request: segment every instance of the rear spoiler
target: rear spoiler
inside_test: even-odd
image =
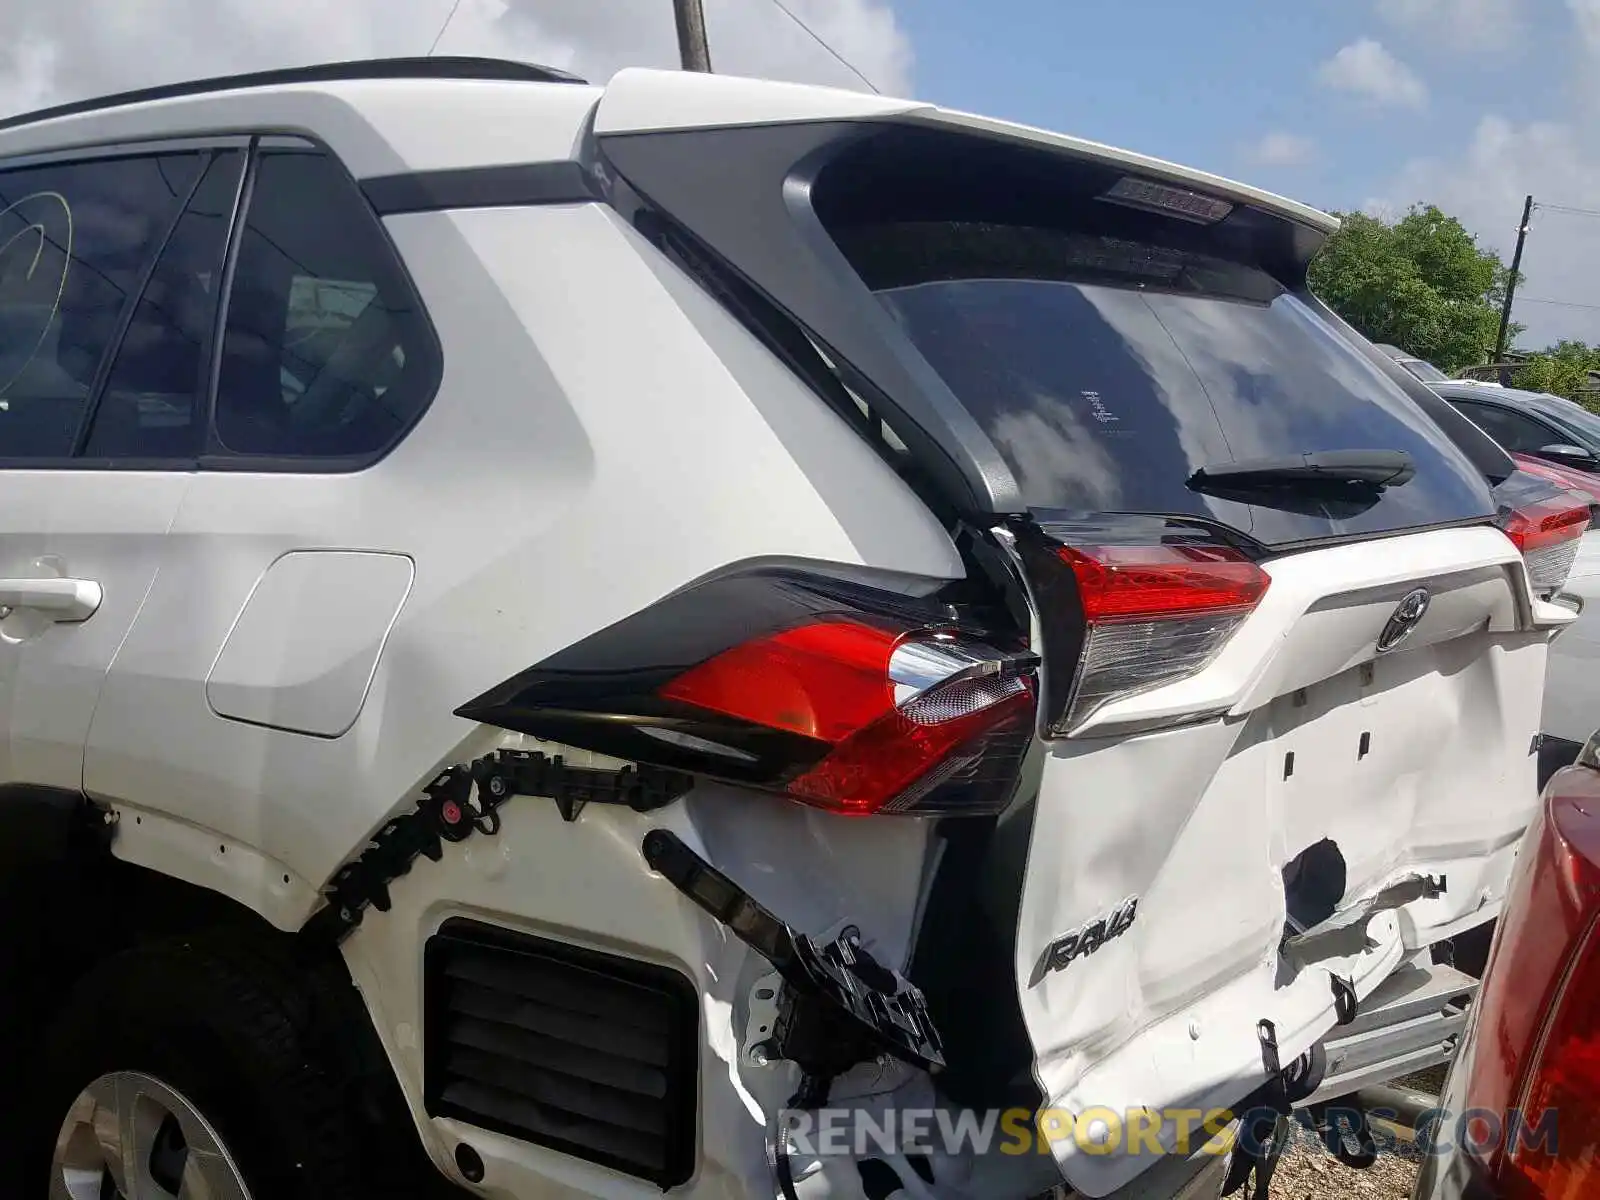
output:
[[[1175,163],[1072,136],[952,110],[931,107],[912,110],[897,119],[912,123],[962,130],[1048,149],[1214,196],[1239,204],[1245,204],[1304,226],[1326,237],[1339,229],[1340,219],[1326,212],[1255,187]]]

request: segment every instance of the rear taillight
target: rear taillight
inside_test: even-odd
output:
[[[780,783],[783,793],[807,803],[845,813],[993,812],[1008,802],[1019,751],[1024,750],[1035,719],[1035,688],[1030,668],[1021,660],[952,633],[920,632],[900,635],[876,626],[835,619],[788,630],[731,648],[671,681],[661,689],[662,698],[762,727],[801,735],[827,745],[821,759]],[[1001,760],[981,770],[990,755]]]
[[[1072,733],[1108,703],[1189,677],[1208,664],[1262,598],[1270,581],[1264,570],[1232,546],[1191,542],[1142,545],[1060,544],[1054,553],[1074,576],[1086,631],[1075,683],[1064,713],[1052,726],[1056,734]]]
[[[843,814],[985,814],[1009,803],[1037,725],[1037,664],[1020,630],[1003,639],[946,603],[790,571],[752,568],[687,588],[547,659],[456,710],[458,715],[613,757],[740,783]]]
[[[1590,507],[1571,493],[1564,494],[1506,510],[1501,515],[1501,527],[1523,555],[1533,590],[1541,595],[1556,592],[1565,584],[1577,557],[1581,538],[1590,521]]]
[[[1501,1173],[1501,1190],[1506,1200],[1575,1200],[1600,1194],[1600,944],[1595,921],[1591,920],[1569,969],[1558,990],[1548,1022],[1537,1047],[1518,1109],[1526,1126],[1537,1130],[1544,1114],[1553,1114],[1553,1123],[1545,1125],[1548,1137],[1515,1137],[1509,1142]]]
[[[1578,765],[1559,772],[1548,785],[1545,802],[1521,845],[1467,1040],[1450,1078],[1448,1124],[1434,1132],[1461,1143],[1460,1150],[1478,1164],[1475,1173],[1494,1185],[1485,1192],[1507,1200],[1575,1200],[1600,1194],[1600,901],[1600,773],[1593,764],[1597,741],[1592,739]]]

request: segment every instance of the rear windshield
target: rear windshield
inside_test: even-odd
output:
[[[1483,480],[1405,393],[1263,269],[1102,228],[1082,233],[1056,228],[921,219],[848,223],[831,231],[845,255],[922,355],[986,430],[1018,478],[1026,503],[1035,509],[1180,514],[1214,518],[1271,545],[1393,531],[1483,518],[1491,503]],[[1241,460],[1353,449],[1401,450],[1410,453],[1418,471],[1411,482],[1373,494],[1278,492],[1226,498],[1194,491],[1187,483],[1199,468]]]

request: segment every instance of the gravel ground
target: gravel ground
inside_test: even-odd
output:
[[[1334,1159],[1313,1135],[1296,1125],[1297,1136],[1286,1150],[1275,1171],[1270,1191],[1270,1200],[1410,1200],[1418,1169],[1414,1156],[1403,1143],[1393,1152],[1383,1153],[1368,1170],[1352,1170]]]
[[[1330,1155],[1316,1136],[1297,1124],[1294,1128],[1295,1137],[1277,1166],[1270,1191],[1270,1200],[1337,1200],[1350,1196],[1360,1200],[1410,1200],[1418,1171],[1417,1154],[1404,1133],[1396,1137],[1380,1126],[1377,1131],[1382,1154],[1369,1170],[1350,1170]],[[1437,1096],[1443,1089],[1447,1067],[1441,1065],[1395,1079],[1394,1086]]]

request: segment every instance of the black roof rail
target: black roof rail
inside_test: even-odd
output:
[[[515,61],[476,57],[436,56],[341,61],[181,82],[91,98],[0,119],[0,131],[52,119],[165,99],[204,95],[213,92],[304,83],[364,80],[438,79],[486,80],[584,84],[589,81],[559,69]]]

